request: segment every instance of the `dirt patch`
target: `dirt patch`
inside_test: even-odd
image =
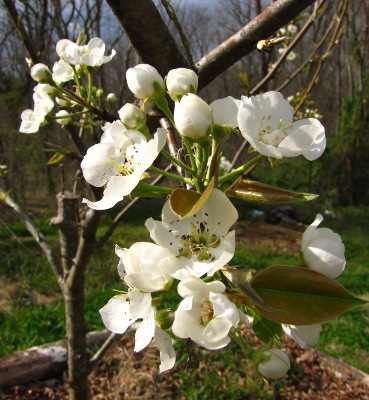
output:
[[[289,224],[288,226],[280,224],[275,225],[260,221],[239,221],[236,226],[236,237],[237,243],[247,247],[262,247],[273,251],[296,254],[300,251],[300,245],[302,234],[306,228],[305,225],[298,223]]]
[[[89,379],[91,395],[91,400],[107,400],[138,399],[151,400],[167,399],[186,400],[179,390],[180,379],[178,377],[178,368],[184,368],[184,364],[162,374],[158,373],[159,358],[158,351],[154,348],[148,348],[138,354],[133,352],[134,340],[132,335],[125,335],[110,349],[104,360],[96,366]],[[292,340],[288,339],[284,342],[286,351],[292,361],[291,369],[285,379],[273,382],[268,386],[265,382],[265,387],[271,398],[283,400],[307,399],[312,400],[369,400],[369,376],[335,359],[313,349],[302,349]],[[53,379],[46,381],[23,386],[19,385],[0,391],[0,400],[34,400],[38,399],[53,400],[65,400],[69,398],[66,384],[63,379]],[[249,361],[241,358],[240,363],[242,372],[236,371],[239,375],[237,385],[242,386],[246,385],[250,376],[261,381],[255,374]],[[201,360],[198,366],[198,381],[208,370],[207,351],[201,350]],[[219,376],[223,376],[226,382],[227,375],[236,373],[220,365],[213,371]],[[250,331],[244,333],[252,344],[257,342]],[[248,400],[258,400],[257,396],[249,395]],[[220,390],[217,399],[225,399]]]

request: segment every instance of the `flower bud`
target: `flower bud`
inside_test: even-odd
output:
[[[56,117],[61,117],[66,116],[66,118],[57,118],[56,121],[59,124],[63,127],[67,125],[71,122],[71,118],[68,116],[70,115],[68,111],[64,110],[60,110],[60,111],[56,113]]]
[[[190,93],[195,93],[196,95],[198,84],[198,76],[193,70],[184,68],[179,68],[170,70],[166,78],[166,84],[168,92],[171,98],[175,101],[180,101],[183,95]]]
[[[137,107],[130,103],[126,103],[118,112],[120,119],[123,124],[127,129],[138,130],[146,123],[146,117],[144,113]]]
[[[257,366],[258,372],[267,378],[272,379],[278,379],[284,376],[287,372],[290,367],[290,362],[287,355],[284,352],[277,348],[272,348],[265,351],[261,354],[269,359],[265,361],[261,360]]]
[[[45,64],[39,63],[33,66],[30,73],[32,78],[36,81],[40,83],[46,83],[50,81],[51,79],[51,72],[48,67]]]
[[[113,93],[109,93],[107,96],[107,100],[109,104],[114,104],[117,100],[117,98],[115,94]]]
[[[98,98],[102,98],[104,96],[104,92],[103,89],[97,89],[96,91],[96,95]]]
[[[174,116],[175,124],[178,131],[181,135],[195,142],[200,142],[211,133],[213,126],[213,114],[211,109],[206,102],[196,95],[191,93],[183,96],[180,102],[175,103]]]
[[[344,244],[342,242],[340,235],[327,228],[316,228],[323,220],[322,215],[318,214],[314,222],[307,228],[302,237],[301,246],[301,252],[303,259],[308,267],[325,275],[333,279],[338,277],[344,270],[346,263],[344,254],[345,250]]]
[[[164,94],[164,81],[155,68],[150,65],[146,64],[140,64],[133,68],[129,68],[126,73],[127,84],[129,88],[136,97],[140,99],[146,99],[152,97],[156,95]]]

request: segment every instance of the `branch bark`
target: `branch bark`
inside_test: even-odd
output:
[[[172,69],[180,67],[191,67],[181,52],[152,0],[106,0],[125,32],[143,63],[148,63],[154,66],[163,77]]]
[[[266,39],[283,26],[296,17],[307,7],[312,4],[316,0],[277,0],[248,24],[209,53],[199,60],[196,64],[199,70],[199,90],[207,85],[219,75],[244,56],[252,52],[255,48],[258,41]]]

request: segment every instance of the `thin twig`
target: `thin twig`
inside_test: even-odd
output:
[[[63,270],[61,262],[59,258],[52,249],[48,241],[42,232],[36,227],[31,219],[25,211],[11,198],[9,194],[5,192],[1,187],[0,190],[0,198],[7,206],[11,208],[24,223],[28,231],[32,236],[35,240],[45,255],[57,279],[59,285],[62,290],[64,286],[63,277]]]
[[[95,354],[90,358],[88,367],[90,371],[106,353],[110,347],[118,337],[118,334],[112,333],[109,336]]]
[[[337,23],[334,32],[330,41],[327,49],[323,55],[320,58],[318,66],[310,83],[306,90],[304,90],[302,98],[298,105],[295,107],[294,111],[295,115],[301,108],[314,87],[318,81],[321,72],[324,64],[327,59],[332,53],[334,46],[338,44],[340,38],[341,32],[341,28],[343,23],[344,17],[347,11],[349,2],[351,0],[342,0],[339,6],[342,6],[342,10],[340,14],[337,18]]]
[[[299,32],[285,49],[285,50],[278,60],[274,64],[272,68],[264,78],[251,90],[249,94],[250,96],[254,94],[275,75],[277,71],[283,63],[289,54],[302,38],[308,30],[313,24],[316,18],[317,14],[317,10],[323,5],[326,0],[322,0],[318,3],[316,3],[314,10],[310,17],[302,28]]]

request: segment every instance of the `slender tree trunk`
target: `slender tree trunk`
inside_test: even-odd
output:
[[[88,371],[88,361],[86,349],[87,348],[86,337],[87,331],[85,321],[85,308],[84,277],[76,286],[72,283],[65,286],[64,295],[66,318],[66,324],[67,330],[66,335],[68,346],[68,373],[70,389],[70,400],[88,400],[88,385],[87,381]]]

